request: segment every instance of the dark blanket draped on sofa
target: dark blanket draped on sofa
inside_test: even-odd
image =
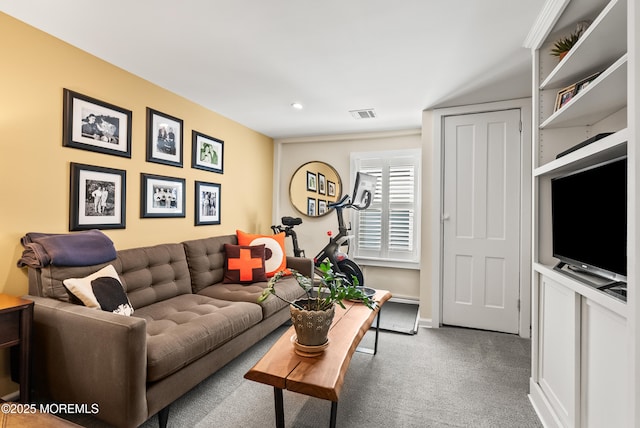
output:
[[[112,240],[99,230],[91,230],[69,234],[51,234],[30,232],[21,238],[21,243],[25,249],[17,263],[18,267],[24,267],[41,268],[49,265],[62,266],[89,266],[107,262],[116,259],[116,251]]]

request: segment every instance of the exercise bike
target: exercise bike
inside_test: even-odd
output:
[[[319,267],[324,261],[328,259],[336,272],[343,274],[349,282],[354,278],[358,286],[364,287],[364,277],[362,271],[356,262],[348,258],[348,254],[340,251],[341,246],[348,244],[351,237],[348,233],[349,229],[346,227],[343,216],[343,209],[348,208],[359,210],[364,210],[370,206],[376,183],[376,177],[358,172],[352,200],[348,194],[339,200],[327,205],[329,209],[335,209],[338,221],[338,234],[334,236],[331,231],[328,232],[329,242],[314,258],[315,271],[321,274]],[[297,235],[293,227],[302,224],[302,218],[282,217],[282,225],[270,226],[275,233],[285,232],[285,236],[291,237],[293,243],[294,255],[298,257],[305,257],[303,249],[299,249]]]
[[[284,232],[286,237],[291,237],[293,245],[294,255],[296,257],[306,257],[304,250],[299,248],[297,236],[296,232],[293,230],[294,226],[302,224],[302,218],[295,218],[288,216],[286,216],[281,218],[282,225],[272,225],[271,228],[275,235],[276,234]]]

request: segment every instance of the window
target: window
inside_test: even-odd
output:
[[[377,186],[371,205],[367,210],[356,211],[353,219],[355,240],[353,257],[360,263],[386,266],[409,267],[418,267],[420,252],[420,237],[419,228],[421,200],[420,195],[420,181],[421,151],[418,149],[393,151],[355,153],[351,154],[351,175],[355,176],[356,172],[362,172],[377,177]]]

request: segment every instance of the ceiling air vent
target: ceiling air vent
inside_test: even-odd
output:
[[[360,110],[354,110],[350,111],[351,115],[356,119],[372,119],[377,117],[377,115],[374,109],[362,109]]]

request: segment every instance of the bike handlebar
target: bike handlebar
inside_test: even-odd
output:
[[[345,195],[341,200],[335,202],[331,202],[326,205],[330,208],[334,208],[347,207],[351,205],[352,204],[345,204],[345,201],[349,199],[349,195]]]
[[[372,199],[370,191],[365,191],[365,197],[363,197],[364,205],[355,205],[350,202],[346,203],[349,198],[349,195],[345,195],[342,199],[336,202],[329,203],[326,205],[330,208],[352,208],[358,210],[363,210],[367,209],[370,205]]]

